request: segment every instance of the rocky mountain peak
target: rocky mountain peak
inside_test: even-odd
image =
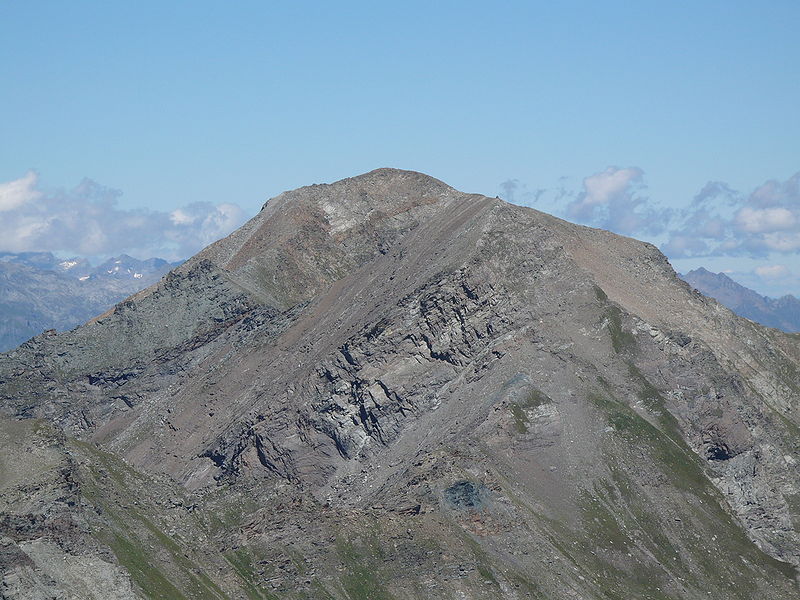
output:
[[[283,194],[276,199],[276,208],[286,210],[281,204],[296,203],[304,210],[319,210],[325,227],[332,236],[341,237],[347,232],[367,226],[379,226],[382,220],[401,217],[406,213],[420,207],[434,205],[460,194],[440,181],[417,172],[394,169],[378,169],[359,176],[346,179],[330,184],[316,185]]]
[[[440,222],[455,215],[482,210],[493,202],[483,196],[464,194],[431,177],[416,172],[393,169],[379,169],[362,175],[327,184],[318,184],[283,193],[267,202],[260,213],[238,231],[203,251],[187,263],[185,269],[190,269],[196,260],[208,260],[229,272],[236,273],[249,289],[258,289],[280,304],[287,293],[292,301],[331,283],[377,254],[385,254],[392,245],[410,235],[431,218]],[[276,297],[272,284],[264,288],[265,277],[275,281],[273,275],[280,269],[292,274],[282,278],[282,288]]]
[[[419,173],[382,169],[336,183],[306,187],[279,195],[246,225],[84,327],[62,334],[40,336],[0,359],[1,434],[50,449],[49,462],[67,467],[49,471],[24,509],[0,506],[20,513],[6,557],[23,583],[48,568],[47,556],[103,556],[102,566],[146,597],[193,597],[201,587],[206,597],[461,598],[796,598],[795,566],[800,565],[798,445],[800,357],[795,338],[749,323],[688,287],[653,246],[479,195],[464,194]],[[57,520],[75,526],[44,549],[29,542]],[[46,445],[34,428],[16,428],[34,417],[50,426]],[[73,508],[53,505],[68,496]]]

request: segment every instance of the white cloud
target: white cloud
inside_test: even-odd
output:
[[[584,185],[586,192],[584,202],[590,205],[605,204],[618,197],[627,191],[629,185],[633,182],[641,179],[643,173],[638,167],[618,169],[613,167],[609,167],[603,172],[588,177],[584,179]]]
[[[629,167],[623,168],[609,167],[603,171],[584,178],[582,184],[583,189],[566,207],[566,216],[575,221],[599,227],[627,235],[656,234],[663,230],[668,221],[671,211],[654,205],[643,193],[645,189],[642,170],[637,167]]]
[[[210,243],[226,235],[244,222],[245,216],[241,208],[234,204],[193,203],[170,212],[122,209],[118,205],[119,192],[86,179],[73,189],[47,193],[39,189],[36,174],[30,173],[23,178],[0,185],[0,250],[16,252],[27,251],[44,251],[98,257],[124,253],[143,258],[156,256],[171,260],[186,258]]]
[[[706,185],[688,208],[680,212],[680,218],[670,226],[670,240],[661,247],[670,257],[677,258],[693,256],[740,256],[763,257],[773,253],[788,255],[800,252],[800,172],[783,182],[768,181],[758,187],[749,195],[740,194],[717,182]],[[681,241],[686,239],[697,240],[691,246]]]
[[[787,276],[791,273],[785,265],[777,264],[775,265],[765,265],[754,268],[754,271],[758,276],[764,279],[779,279]]]
[[[635,167],[624,168],[608,167],[605,171],[583,178],[583,192],[567,206],[567,212],[570,217],[580,220],[589,221],[597,218],[597,210],[616,202],[631,202],[633,193],[632,186],[641,182],[643,174],[642,170]]]
[[[188,214],[181,209],[176,209],[170,213],[170,219],[174,225],[188,225],[194,223],[194,217]]]
[[[14,210],[38,198],[40,194],[36,189],[36,186],[38,178],[35,172],[30,171],[21,178],[4,183],[0,183],[0,212],[5,212]]]
[[[800,232],[795,231],[791,232],[773,232],[767,233],[760,237],[755,239],[756,247],[762,246],[770,250],[785,253],[795,252],[800,249]]]
[[[203,247],[223,237],[232,231],[244,222],[244,214],[241,208],[234,204],[226,203],[215,205],[208,203],[194,203],[171,212],[170,219],[173,226],[168,233],[168,237],[183,246],[192,243],[193,239]]]
[[[700,255],[707,253],[708,249],[708,244],[701,238],[694,235],[686,235],[678,234],[673,232],[668,241],[662,245],[661,249],[667,256],[674,257],[682,257]]]
[[[750,233],[763,233],[789,229],[796,225],[798,220],[792,211],[783,207],[759,208],[754,208],[750,206],[744,206],[737,214],[735,218],[736,225],[743,231]]]

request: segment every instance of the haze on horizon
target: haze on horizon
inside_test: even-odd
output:
[[[800,162],[798,158],[800,83],[786,68],[800,60],[800,4],[784,1],[761,6],[738,3],[537,3],[509,2],[498,8],[470,2],[406,3],[399,7],[363,3],[271,5],[248,1],[231,8],[214,3],[110,5],[97,2],[4,4],[0,12],[0,76],[10,92],[0,97],[0,251],[46,250],[66,255],[105,256],[122,253],[180,259],[227,233],[257,212],[266,198],[302,185],[332,181],[386,165],[426,172],[461,190],[498,196],[573,220],[653,242],[684,272],[697,266],[730,273],[736,280],[769,296],[800,292]]]

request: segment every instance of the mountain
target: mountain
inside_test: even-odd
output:
[[[715,299],[739,315],[767,326],[776,328],[788,332],[800,332],[800,300],[790,294],[777,299],[761,296],[756,292],[737,283],[723,273],[713,273],[703,268],[700,268],[680,276],[696,289],[702,293]]]
[[[420,173],[383,169],[327,185],[314,185],[278,195],[237,232],[210,246],[151,286],[74,331],[38,336],[0,358],[0,437],[5,451],[0,458],[0,589],[6,598],[205,598],[464,599],[797,598],[800,551],[800,339],[739,317],[679,279],[663,255],[650,244],[573,224],[499,199],[461,192]]]
[[[111,258],[96,268],[92,274],[98,277],[107,277],[126,280],[133,279],[133,280],[142,279],[148,275],[156,275],[161,276],[177,264],[170,264],[166,260],[158,258],[153,258],[146,260],[139,260],[124,254],[117,257]]]
[[[0,351],[9,350],[35,335],[50,329],[70,329],[107,310],[130,295],[154,283],[174,266],[161,259],[137,260],[125,255],[111,259],[95,268],[85,259],[59,259],[49,252],[5,253],[0,253]]]

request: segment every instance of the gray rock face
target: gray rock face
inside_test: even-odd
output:
[[[91,535],[89,516],[76,480],[78,469],[68,451],[62,434],[47,424],[30,420],[19,422],[2,418],[0,422],[0,442],[4,453],[0,461],[0,598],[33,600],[59,598],[104,599],[109,598],[136,599],[128,573],[114,562],[113,554]]]
[[[458,191],[419,173],[383,169],[329,185],[311,186],[278,196],[240,230],[201,252],[157,283],[77,330],[35,338],[0,358],[0,397],[10,431],[45,422],[62,436],[52,451],[68,460],[75,506],[66,513],[87,527],[73,536],[25,532],[21,523],[45,509],[11,505],[3,557],[13,585],[78,586],[82,571],[47,572],[39,557],[69,548],[103,560],[103,579],[143,597],[232,598],[794,598],[798,594],[795,566],[800,566],[798,446],[800,367],[797,338],[741,319],[680,281],[662,254],[648,244],[564,222],[537,211]],[[47,480],[35,486],[44,506],[55,506],[59,482]]]

